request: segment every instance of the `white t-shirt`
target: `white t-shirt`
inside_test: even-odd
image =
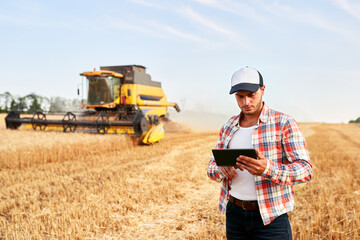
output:
[[[256,192],[255,187],[255,176],[250,174],[247,170],[242,171],[238,169],[235,170],[239,175],[231,180],[230,189],[229,193],[234,197],[241,200],[257,200]],[[252,141],[252,134],[256,127],[256,125],[249,127],[245,128],[241,127],[235,132],[232,138],[229,143],[228,148],[232,149],[237,148],[253,148]]]

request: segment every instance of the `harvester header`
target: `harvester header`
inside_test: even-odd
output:
[[[38,130],[62,129],[63,132],[70,131],[72,132],[86,129],[92,131],[96,130],[99,133],[124,133],[133,135],[139,138],[144,144],[150,144],[158,141],[164,137],[164,130],[162,120],[167,120],[168,116],[167,107],[173,107],[179,112],[180,110],[177,104],[168,102],[166,96],[161,87],[161,83],[152,80],[150,75],[146,73],[146,67],[139,65],[123,65],[119,66],[101,66],[99,71],[88,71],[79,74],[85,78],[83,82],[84,93],[86,93],[85,102],[81,104],[82,112],[77,115],[71,112],[66,112],[62,120],[48,120],[43,112],[35,112],[32,118],[20,118],[20,113],[16,112],[10,112],[6,118],[6,124],[7,128],[15,129],[24,124],[26,128],[32,128]]]

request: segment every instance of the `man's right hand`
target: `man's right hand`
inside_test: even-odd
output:
[[[228,178],[233,178],[237,177],[238,174],[237,173],[235,169],[235,167],[219,167],[219,171]]]

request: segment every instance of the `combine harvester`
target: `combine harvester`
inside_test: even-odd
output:
[[[21,118],[19,112],[14,111],[10,112],[5,119],[7,128],[12,129],[17,129],[22,125],[22,129],[47,130],[54,130],[66,132],[84,131],[87,132],[96,132],[102,134],[110,133],[117,134],[129,134],[135,136],[144,144],[150,144],[160,141],[164,136],[164,131],[162,119],[168,119],[167,107],[173,107],[179,112],[180,110],[177,104],[168,102],[160,83],[156,81],[152,81],[150,75],[146,73],[145,67],[138,65],[126,65],[122,66],[112,66],[100,67],[99,71],[93,71],[81,73],[80,75],[86,77],[85,91],[87,94],[87,102],[80,105],[85,111],[77,115],[72,112],[65,113],[62,119],[55,120],[53,115],[49,120],[44,113],[38,111],[34,113],[32,117],[27,117]]]

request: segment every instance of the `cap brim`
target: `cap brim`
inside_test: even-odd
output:
[[[230,94],[232,94],[238,91],[243,91],[241,90],[245,91],[254,92],[258,91],[259,87],[259,84],[243,83],[239,83],[241,84],[238,84],[232,87],[230,91]]]

